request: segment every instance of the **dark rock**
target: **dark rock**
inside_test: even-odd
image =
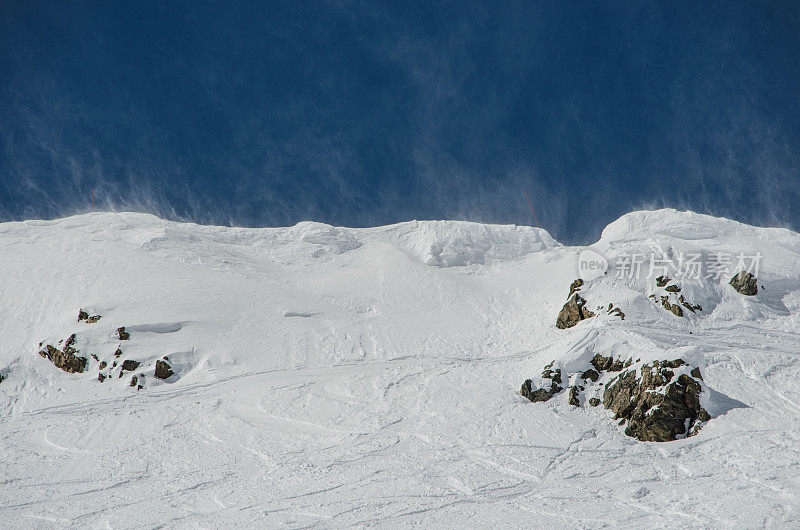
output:
[[[566,329],[574,326],[582,320],[593,317],[594,313],[585,308],[586,302],[579,294],[575,293],[570,299],[562,308],[556,320],[556,327],[560,329]]]
[[[615,419],[631,415],[636,405],[635,401],[635,397],[638,391],[638,383],[635,371],[627,371],[617,377],[613,383],[607,387],[604,393],[603,400],[604,407],[615,413]]]
[[[590,380],[594,382],[598,381],[599,375],[598,371],[597,371],[593,369],[589,369],[587,370],[581,374],[581,378],[585,380]]]
[[[671,281],[671,279],[664,275],[662,275],[656,278],[656,285],[659,287],[663,287],[667,285],[667,283]]]
[[[155,372],[155,377],[161,379],[166,379],[174,375],[170,365],[166,361],[162,360],[158,360],[156,363]],[[530,390],[530,380],[525,382],[528,383],[528,387]],[[523,389],[525,386],[523,384]]]
[[[758,293],[757,278],[750,273],[745,271],[741,271],[730,279],[730,285],[738,292],[743,295],[752,296]]]
[[[124,326],[117,329],[119,340],[129,340],[130,336],[130,334],[125,331],[125,327]]]
[[[662,306],[668,311],[672,312],[675,316],[681,317],[683,316],[683,312],[681,308],[678,304],[671,304],[667,296],[662,296],[661,298],[662,302]]]
[[[62,351],[48,344],[46,350],[40,351],[40,355],[49,359],[55,366],[68,373],[80,373],[84,372],[87,364],[87,359],[84,357],[79,357],[75,355],[78,351],[71,346],[75,341],[75,336],[73,335],[67,340]]]
[[[700,367],[695,367],[690,371],[691,376],[702,381],[703,379],[701,372],[699,368]]]
[[[679,302],[693,313],[697,311],[702,311],[702,307],[699,305],[693,305],[686,300],[682,294],[679,298]]]
[[[98,376],[98,380],[99,382],[103,382],[106,378],[106,375],[102,374],[104,373],[99,373]]]
[[[539,399],[538,396],[534,398],[534,392],[542,392],[542,388],[536,391],[533,391],[532,386],[532,380],[528,379],[522,385],[520,392],[521,395],[526,398],[533,402],[543,401],[548,398],[543,399]]]
[[[128,386],[134,387],[137,385],[138,381],[137,375],[136,377],[135,375],[131,378],[130,383],[130,385]]]
[[[620,308],[616,307],[613,306],[613,304],[609,304],[608,310],[608,314],[611,315],[618,316],[621,320],[625,320],[625,315],[621,310]]]
[[[626,367],[622,360],[615,360],[610,356],[605,357],[600,354],[596,354],[590,362],[590,363],[598,372],[607,371],[617,372],[622,370]]]
[[[590,406],[594,407],[598,406],[601,402],[602,401],[598,398],[594,397],[588,400],[588,402],[590,405]]]
[[[702,388],[699,382],[684,374],[674,380],[674,373],[666,368],[674,368],[686,364],[683,360],[677,359],[672,361],[657,361],[641,367],[642,377],[637,379],[637,370],[624,371],[604,392],[603,403],[605,407],[615,413],[615,419],[627,419],[625,434],[643,441],[666,441],[675,440],[678,436],[695,434],[699,429],[699,425],[711,418],[700,405],[699,396]]]
[[[554,384],[559,384],[562,382],[561,375],[561,369],[552,370],[551,368],[553,364],[552,362],[545,367],[542,373],[542,377],[546,379],[550,379]]]
[[[665,288],[665,290],[668,292],[677,293],[681,291],[681,288],[675,285],[670,285]]]
[[[579,278],[574,281],[570,286],[570,291],[568,297],[569,298],[576,292],[580,290],[584,283],[583,280]]]
[[[569,404],[573,406],[580,407],[579,393],[579,389],[575,386],[571,386],[569,392]]]
[[[95,361],[99,361],[99,357],[95,354],[91,354],[91,356]]]
[[[541,402],[549,400],[554,395],[561,391],[563,389],[554,381],[552,382],[550,389],[541,388],[534,391],[532,388],[532,382],[529,378],[523,384],[520,391],[521,395],[533,402]]]
[[[136,370],[141,363],[137,361],[128,359],[123,361],[121,368],[124,371],[131,371]]]
[[[102,317],[99,315],[95,315],[91,316],[85,311],[82,308],[79,312],[78,322],[85,321],[90,324],[98,322]]]
[[[114,354],[115,357],[120,357],[123,353],[123,351],[118,347]]]
[[[107,366],[107,362],[105,361],[101,361],[99,364],[99,370],[103,370]]]

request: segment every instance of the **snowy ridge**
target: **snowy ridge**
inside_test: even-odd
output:
[[[599,241],[588,247],[561,246],[543,229],[450,221],[415,221],[376,228],[344,228],[309,222],[286,228],[246,229],[175,223],[142,214],[93,213],[59,220],[0,224],[0,376],[0,405],[3,481],[0,487],[0,516],[11,526],[350,526],[354,525],[512,527],[676,526],[796,527],[800,521],[800,379],[800,235],[787,230],[755,227],[689,212],[661,211],[629,213],[607,227]],[[681,358],[703,370],[704,403],[713,417],[695,437],[659,444],[631,440],[602,407],[572,407],[563,393],[536,405],[519,396],[520,384],[552,361],[570,378],[596,354],[646,360]],[[651,276],[617,276],[613,267],[625,256],[653,253],[671,258],[690,253],[761,254],[757,296],[743,296],[727,284],[730,277],[670,278],[682,295],[703,310],[677,317],[652,299],[666,294]],[[625,313],[624,321],[604,310],[566,330],[554,325],[587,248],[610,262],[609,272],[587,280],[581,291],[593,311],[613,304]],[[76,348],[89,359],[86,373],[67,374],[39,355],[39,342],[56,346],[74,333]],[[164,380],[155,377],[155,363],[166,356],[176,374]],[[77,322],[79,308],[103,316],[97,323]],[[126,358],[142,363],[133,371],[120,370]],[[130,333],[129,340],[119,340],[120,325]],[[134,374],[143,389],[129,386]]]

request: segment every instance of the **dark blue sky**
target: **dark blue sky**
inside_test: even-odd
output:
[[[540,223],[564,243],[595,240],[604,225],[631,209],[669,206],[696,210],[758,224],[800,226],[800,2],[563,2],[202,2],[49,2],[0,0],[0,219],[50,218],[88,210],[91,187],[101,208],[145,211],[195,222],[257,226],[289,225],[307,219],[349,226],[367,226],[413,219],[458,219],[531,225],[532,219],[522,190],[532,198]]]

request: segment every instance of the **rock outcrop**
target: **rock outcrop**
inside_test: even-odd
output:
[[[631,365],[632,361],[629,359],[625,362],[619,359],[615,360],[612,356],[603,356],[600,354],[596,354],[589,363],[598,371],[596,372],[590,369],[583,373],[595,372],[596,375],[592,381],[596,381],[599,376],[599,372],[607,371],[614,372],[618,372]],[[585,380],[588,377],[584,377]]]
[[[699,305],[694,305],[689,302],[685,299],[683,295],[680,295],[679,300],[680,303],[689,310],[693,313],[696,313],[696,311],[702,311],[702,307]]]
[[[570,289],[568,297],[569,298],[576,292],[580,290],[584,283],[584,281],[580,278],[573,281],[574,282],[570,285]]]
[[[571,386],[569,390],[569,397],[568,401],[570,405],[577,407],[581,406],[580,405],[580,388],[576,386]]]
[[[76,335],[72,334],[65,340],[58,341],[58,347],[48,344],[43,341],[39,343],[39,354],[50,361],[58,368],[69,373],[83,373],[89,369],[89,364],[97,370],[97,381],[101,383],[107,380],[131,377],[130,386],[142,390],[145,386],[145,374],[140,371],[143,366],[143,362],[131,359],[123,359],[123,351],[119,345],[112,354],[94,353],[87,357],[79,356],[79,351],[75,348],[76,340]],[[155,376],[160,379],[167,379],[176,374],[169,363],[169,358],[165,356],[155,362]],[[85,309],[79,309],[78,322],[94,323],[101,319],[101,315],[90,315]],[[123,325],[116,329],[116,336],[121,340],[130,340],[130,334]]]
[[[132,371],[137,369],[141,363],[137,361],[129,359],[125,360],[124,360],[121,366],[121,370],[124,371]]]
[[[574,293],[567,303],[562,308],[556,320],[556,327],[560,329],[566,329],[574,326],[582,320],[593,317],[595,314],[585,307],[587,302],[578,293]]]
[[[621,320],[625,320],[625,315],[619,307],[614,307],[613,303],[609,303],[609,304],[607,312],[609,315],[618,316]]]
[[[84,373],[88,360],[84,357],[80,357],[76,355],[79,351],[73,347],[75,340],[75,336],[73,333],[65,342],[62,350],[50,345],[46,345],[44,349],[39,352],[42,357],[50,360],[55,366],[68,373]]]
[[[155,377],[161,379],[167,379],[175,374],[166,360],[157,360],[155,368]],[[530,383],[530,380],[526,381],[526,382]]]
[[[662,296],[661,299],[662,306],[668,311],[679,317],[683,317],[683,311],[679,304],[675,303],[670,303],[668,296]]]
[[[79,311],[78,322],[84,321],[91,324],[99,321],[103,317],[100,315],[90,315],[82,309]]]
[[[677,368],[686,364],[682,359],[669,361],[654,361],[650,364],[643,365],[640,370],[625,370],[606,388],[603,398],[603,406],[615,413],[615,419],[623,419],[627,421],[625,434],[643,441],[654,441],[661,442],[674,440],[681,436],[690,436],[698,432],[702,424],[710,419],[710,415],[700,405],[701,384],[685,373],[677,377],[670,368]]]
[[[756,295],[758,291],[757,278],[751,273],[745,271],[741,271],[732,277],[729,283],[735,290],[741,294],[748,296]]]
[[[578,381],[569,387],[568,404],[580,408],[582,401],[582,393],[592,386],[595,391],[602,389],[603,382],[598,382],[603,373],[609,374],[619,373],[614,377],[610,375],[601,398],[596,396],[588,398],[587,403],[593,407],[601,404],[615,414],[614,420],[619,420],[620,425],[626,424],[625,434],[639,440],[662,442],[696,434],[711,415],[700,405],[700,396],[703,390],[701,373],[699,367],[691,367],[682,359],[653,361],[648,364],[596,354],[589,363],[594,367],[580,373]],[[543,370],[542,378],[551,380],[550,388],[532,389],[532,380],[526,380],[521,391],[522,395],[534,402],[546,401],[562,390],[560,384],[562,380],[561,370],[551,370],[553,362]]]
[[[694,305],[687,301],[683,294],[681,294],[681,288],[675,284],[668,285],[671,280],[668,276],[663,275],[656,278],[656,287],[663,288],[666,293],[659,296],[650,293],[649,298],[653,299],[656,303],[660,303],[664,309],[679,317],[684,317],[682,306],[693,313],[697,311],[702,311],[701,305]],[[674,297],[677,296],[677,301],[671,301],[670,296]]]
[[[542,373],[542,378],[551,380],[550,388],[542,388],[535,390],[532,389],[532,380],[526,380],[521,387],[520,394],[533,402],[542,402],[548,400],[563,389],[560,385],[562,381],[560,369],[552,370],[553,362],[545,367]]]

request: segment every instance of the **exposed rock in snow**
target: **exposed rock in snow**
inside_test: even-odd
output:
[[[729,283],[738,293],[748,296],[752,296],[758,294],[757,278],[752,274],[745,271],[741,271],[732,277]]]
[[[667,360],[655,360],[649,363],[633,362],[630,358],[626,361],[596,354],[590,362],[594,368],[580,373],[580,382],[569,386],[568,403],[576,408],[581,406],[583,392],[597,382],[603,372],[614,374],[605,386],[602,401],[605,408],[615,413],[613,420],[620,420],[620,424],[627,424],[625,434],[643,441],[665,442],[697,434],[704,423],[711,419],[710,415],[701,405],[701,394],[704,390],[699,367],[690,367],[683,359]],[[532,392],[532,381],[527,379],[523,385],[522,395],[534,402],[546,401],[562,390],[554,381],[550,389],[542,388]],[[552,363],[545,368],[542,378],[552,377]],[[602,402],[597,396],[588,399],[590,406],[597,406]],[[558,369],[558,382],[562,372]]]
[[[532,389],[532,381],[529,379],[524,382],[520,391],[521,395],[533,402],[539,402],[546,401],[564,389],[560,386],[562,382],[561,369],[551,369],[554,363],[552,362],[545,367],[542,373],[542,378],[550,380],[549,388],[542,388],[535,390]]]
[[[585,319],[593,317],[595,314],[585,307],[587,302],[576,292],[562,308],[556,320],[556,327],[560,329],[566,329],[574,326],[579,322]]]
[[[73,333],[64,343],[63,349],[61,350],[49,344],[46,345],[45,349],[40,351],[41,356],[50,360],[55,366],[68,373],[82,373],[86,368],[87,362],[87,358],[74,355],[80,351],[73,347],[76,339]]]
[[[568,401],[570,405],[577,407],[581,406],[580,405],[580,388],[576,386],[571,386],[569,390],[569,397]]]
[[[102,318],[101,315],[90,315],[85,311],[82,308],[79,312],[78,321],[79,322],[83,321],[87,323],[92,324],[98,322]]]
[[[625,434],[643,441],[665,442],[674,440],[681,436],[691,436],[698,432],[702,424],[710,419],[710,415],[700,404],[700,395],[703,389],[701,383],[684,373],[677,375],[674,369],[687,365],[681,358],[670,361],[654,361],[639,368],[623,371],[611,384],[606,387],[603,399],[604,406],[615,413],[615,419],[627,419]],[[696,366],[692,371],[699,370]]]
[[[580,290],[584,283],[585,282],[581,279],[579,278],[572,282],[570,286],[569,294],[567,298],[569,299],[576,292]]]
[[[598,372],[608,371],[613,372],[618,372],[627,366],[630,366],[631,360],[629,359],[624,362],[618,359],[615,359],[611,356],[602,356],[601,354],[597,354],[591,359],[590,363],[597,372],[591,369],[584,372],[584,379],[592,379],[592,376]],[[597,381],[597,377],[593,377],[593,381]]]
[[[133,371],[137,369],[141,363],[138,361],[133,360],[129,359],[125,359],[127,360],[124,360],[121,366],[121,370],[124,371]]]
[[[161,379],[167,379],[173,375],[174,373],[171,368],[167,361],[163,360],[157,360],[155,368],[155,377]]]
[[[679,317],[683,317],[683,313],[682,309],[679,304],[675,303],[670,303],[669,296],[662,296],[661,298],[662,306],[668,311]]]

